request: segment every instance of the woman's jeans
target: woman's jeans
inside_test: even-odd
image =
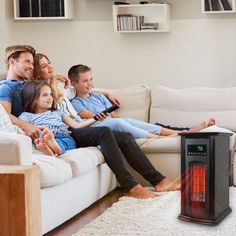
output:
[[[154,186],[158,184],[161,180],[165,178],[161,173],[156,170],[140,148],[137,144],[134,138],[130,133],[116,132],[112,132],[110,128],[106,127],[88,127],[90,128],[71,129],[72,133],[72,136],[76,142],[77,147],[100,146],[106,162],[113,172],[121,186],[127,191],[133,187],[138,184],[137,182],[128,169],[125,158],[129,164],[140,174]]]
[[[130,118],[114,118],[108,117],[103,121],[97,122],[92,126],[95,127],[106,126],[110,128],[115,131],[126,132],[128,132],[132,134],[136,139],[139,138],[147,138],[149,133],[160,134],[161,128],[161,126],[156,125]]]

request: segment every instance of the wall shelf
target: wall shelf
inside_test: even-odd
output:
[[[14,0],[14,19],[17,20],[50,20],[68,20],[73,19],[73,0]]]
[[[202,13],[211,14],[220,14],[225,13],[223,14],[231,13],[235,13],[236,11],[236,0],[201,0],[201,3]]]
[[[155,32],[170,32],[170,4],[161,4],[151,3],[149,4],[133,4],[117,5],[113,5],[113,17],[114,31],[122,33],[132,33]]]

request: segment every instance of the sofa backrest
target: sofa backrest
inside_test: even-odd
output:
[[[6,79],[6,73],[2,72],[0,72],[0,80]]]
[[[134,86],[133,86],[121,89],[96,89],[99,90],[106,91],[111,93],[115,96],[120,99],[121,103],[121,107],[117,110],[118,115],[121,117],[126,117],[133,118],[147,122],[149,121],[150,102],[151,100],[151,91],[149,87],[145,85],[136,85]]]
[[[236,87],[224,88],[204,88],[200,87],[179,89],[175,89],[169,88],[159,85],[157,85],[152,91],[152,102],[150,112],[150,122],[158,122],[171,125],[178,126],[190,127],[195,125],[200,122],[208,119],[215,116],[217,125],[236,131]]]

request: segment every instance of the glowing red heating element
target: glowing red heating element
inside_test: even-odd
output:
[[[220,133],[188,133],[184,134],[181,134],[181,213],[178,218],[186,221],[212,225],[216,225],[226,217],[231,212],[231,208],[229,206],[229,138],[230,134]]]
[[[198,202],[205,203],[206,196],[205,198],[206,190],[206,168],[204,164],[199,163],[195,164],[196,163],[191,163],[190,170],[190,176],[191,180],[190,181],[190,199],[192,203],[194,202]]]

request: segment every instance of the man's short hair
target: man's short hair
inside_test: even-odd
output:
[[[10,46],[5,49],[5,64],[8,70],[9,68],[9,59],[12,58],[17,59],[20,55],[21,53],[25,53],[27,52],[32,54],[33,57],[35,54],[35,50],[32,46],[28,45],[12,45],[14,46]]]
[[[86,65],[80,64],[76,65],[74,65],[69,69],[68,74],[69,79],[72,81],[78,82],[79,77],[80,73],[84,73],[92,70],[91,69],[91,68]]]

